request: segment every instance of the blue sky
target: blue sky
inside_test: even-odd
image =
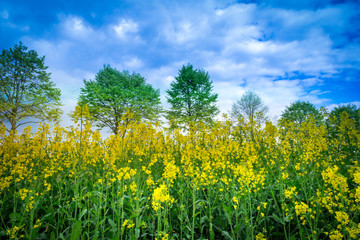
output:
[[[255,90],[269,107],[273,118],[279,116],[286,106],[297,100],[313,102],[317,107],[326,106],[331,109],[340,104],[354,103],[360,107],[360,11],[360,3],[354,0],[345,1],[341,0],[236,1],[110,1],[57,1],[1,0],[0,9],[0,47],[8,49],[21,40],[29,49],[36,50],[41,56],[45,55],[45,62],[52,74],[52,79],[61,90],[65,114],[74,109],[83,83],[83,79],[93,79],[96,73],[106,64],[118,69],[138,72],[146,78],[148,83],[161,90],[161,98],[166,108],[165,92],[182,66],[189,63],[208,72],[214,84],[214,92],[219,94],[218,106],[224,114],[231,109],[231,105],[248,89]],[[68,118],[64,114],[64,123],[68,122]]]

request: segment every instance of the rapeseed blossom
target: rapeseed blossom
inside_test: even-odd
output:
[[[126,219],[123,223],[122,226],[124,228],[128,228],[129,229],[134,227],[135,225],[135,223],[131,220]]]
[[[90,238],[129,238],[151,237],[160,239],[185,238],[209,238],[219,239],[227,236],[234,239],[297,238],[329,239],[360,238],[360,226],[357,221],[360,215],[360,171],[359,162],[360,134],[351,121],[343,117],[344,123],[337,128],[336,137],[330,138],[331,133],[323,126],[319,126],[310,120],[299,126],[290,122],[275,124],[268,122],[264,124],[239,121],[238,126],[227,120],[209,126],[193,124],[189,130],[163,128],[158,125],[132,122],[121,126],[117,135],[102,140],[100,133],[92,129],[86,109],[76,108],[76,123],[67,129],[56,124],[51,133],[48,125],[40,124],[36,132],[32,132],[30,127],[25,128],[22,133],[7,136],[4,127],[0,125],[0,207],[3,220],[0,226],[0,231],[9,238],[40,237],[70,238],[71,230],[77,226],[73,219],[81,219],[81,230]]]
[[[285,189],[284,192],[285,197],[291,199],[294,194],[296,194],[296,186],[292,187],[288,189]]]
[[[34,229],[39,228],[42,224],[40,220],[41,219],[37,219],[37,220],[34,226],[33,227]]]
[[[347,225],[349,222],[349,217],[347,213],[345,212],[336,211],[335,214],[336,216],[335,217],[338,222],[342,225]]]
[[[162,207],[162,203],[169,204],[171,204],[174,200],[169,194],[167,186],[165,184],[161,184],[158,188],[155,188],[152,197],[152,206],[155,211],[157,211]]]

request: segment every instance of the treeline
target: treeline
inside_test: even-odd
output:
[[[106,65],[97,73],[94,80],[84,80],[84,86],[77,101],[80,107],[87,106],[89,113],[87,119],[100,129],[107,127],[116,135],[120,125],[125,126],[134,121],[143,121],[158,122],[162,115],[166,118],[172,128],[177,127],[187,128],[190,122],[201,122],[207,124],[212,124],[216,115],[220,112],[217,106],[218,94],[213,92],[213,84],[208,73],[201,69],[194,69],[193,65],[189,64],[182,67],[166,92],[166,99],[171,108],[163,109],[160,99],[160,91],[147,83],[145,78],[138,73],[131,74],[127,71],[120,71]],[[50,75],[44,62],[45,57],[39,57],[36,51],[30,50],[20,42],[12,48],[2,50],[0,61],[0,123],[10,123],[9,132],[15,130],[20,126],[35,122],[50,121],[59,121],[62,113],[60,100],[61,92],[50,79]],[[340,116],[343,111],[356,122],[357,127],[359,127],[359,109],[354,105],[339,106],[327,114],[325,109],[319,110],[312,103],[299,101],[293,103],[285,109],[281,116],[280,121],[287,120],[300,124],[311,116],[320,124],[331,125],[329,119],[332,118],[331,122],[340,121]],[[267,118],[268,108],[254,91],[247,91],[239,100],[234,103],[229,114],[235,121],[243,118],[247,121],[253,121],[256,115],[260,114],[264,122]]]

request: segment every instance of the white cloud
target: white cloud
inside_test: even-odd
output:
[[[215,15],[218,17],[220,17],[224,15],[225,13],[225,11],[221,9],[219,9],[215,11]]]
[[[196,47],[200,43],[205,43],[211,35],[208,16],[199,14],[191,18],[187,18],[179,20],[174,20],[166,25],[163,33],[167,41],[175,47],[178,45],[184,45],[190,47]]]
[[[212,77],[213,81],[221,80],[224,81],[235,81],[239,84],[245,83],[244,82],[243,76],[242,74],[245,70],[248,64],[244,63],[237,63],[229,59],[223,58],[219,58],[217,59],[209,59],[209,62],[205,65],[205,70],[209,72],[211,77]]]
[[[226,23],[226,25],[232,24],[239,25],[249,25],[253,23],[254,16],[258,10],[258,7],[254,4],[233,4],[229,6],[219,10],[215,10],[214,12],[216,17],[217,17],[216,21],[220,21]]]
[[[142,70],[146,67],[144,63],[141,58],[134,56],[124,56],[122,61],[119,63],[112,61],[111,67],[112,67],[120,71],[126,70],[127,71],[132,72],[136,72],[141,74],[142,76]]]
[[[70,41],[52,42],[44,39],[36,40],[32,40],[30,39],[31,45],[28,47],[32,49],[36,49],[36,50],[40,56],[45,56],[45,64],[52,67],[59,68],[63,67],[64,64],[67,64],[66,59],[69,58],[69,54],[72,50],[74,47],[74,43],[73,45]]]
[[[245,92],[245,88],[241,86],[238,85],[237,82],[214,82],[213,87],[214,85],[214,87],[213,91],[218,94],[218,104],[217,104],[222,113],[224,113],[228,114],[228,113],[231,109],[233,103],[242,96]]]
[[[176,61],[171,63],[167,65],[165,65],[155,68],[147,68],[143,70],[144,75],[149,83],[152,84],[157,88],[159,88],[163,91],[164,89],[164,91],[170,87],[170,83],[174,80],[175,80],[175,76],[178,76],[178,72],[182,65],[187,64],[188,60],[182,60],[180,61]]]
[[[126,68],[135,69],[139,69],[144,66],[144,64],[141,59],[138,58],[138,57],[135,57],[131,58],[127,61],[125,63]]]
[[[124,39],[130,34],[138,32],[138,24],[132,20],[130,19],[121,19],[121,20],[118,24],[113,26],[113,29],[118,37],[122,39]]]
[[[81,17],[75,16],[68,16],[66,17],[61,19],[61,21],[60,25],[64,34],[70,37],[81,39],[85,39],[96,35],[94,29],[92,29],[91,25],[85,22]]]
[[[161,33],[169,43],[182,44],[183,44],[189,41],[194,40],[196,39],[199,33],[197,27],[194,25],[189,21],[183,21],[181,22],[168,22],[164,27],[164,28]]]

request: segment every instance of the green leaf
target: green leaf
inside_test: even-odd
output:
[[[140,235],[140,229],[139,228],[135,228],[135,235],[136,239],[139,239]]]
[[[82,217],[86,214],[88,210],[86,209],[84,209],[79,216],[79,220],[81,220]]]
[[[51,232],[50,236],[50,240],[55,240],[56,239],[55,234],[55,232]]]
[[[273,212],[272,217],[273,217],[275,221],[280,222],[282,224],[284,224],[284,219],[281,218],[274,213]]]
[[[223,235],[228,238],[228,239],[233,240],[233,239],[227,231],[222,231],[222,235]]]
[[[215,236],[214,230],[211,230],[210,233],[210,239],[213,240],[214,240]]]
[[[228,218],[230,218],[231,214],[232,216],[233,210],[232,212],[232,207],[225,204],[222,204],[224,211]]]
[[[203,216],[200,220],[200,224],[204,224],[208,219],[207,215]]]
[[[73,226],[70,238],[70,240],[78,240],[81,234],[81,228],[82,228],[81,224],[82,224],[81,220],[79,220],[75,222]]]
[[[110,225],[114,228],[116,228],[116,225],[113,220],[109,218],[108,221]]]

